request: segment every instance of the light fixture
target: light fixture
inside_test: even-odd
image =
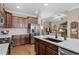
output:
[[[20,6],[17,6],[17,8],[20,8]]]
[[[43,28],[43,26],[41,26],[41,31]]]
[[[38,14],[38,11],[36,9],[35,14]]]
[[[48,6],[47,2],[46,4],[45,2],[44,6]]]

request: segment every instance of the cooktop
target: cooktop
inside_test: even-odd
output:
[[[9,38],[0,38],[0,44],[9,43],[9,41],[10,43]]]

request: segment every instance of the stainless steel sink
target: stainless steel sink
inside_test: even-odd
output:
[[[43,38],[50,41],[58,43],[63,41],[51,38]]]

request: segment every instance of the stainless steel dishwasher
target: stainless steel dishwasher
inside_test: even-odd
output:
[[[66,49],[64,48],[59,47],[58,52],[59,50],[58,54],[61,55],[79,55],[79,53],[74,52]]]

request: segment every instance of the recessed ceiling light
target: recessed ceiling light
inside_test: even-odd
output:
[[[38,11],[36,9],[35,13],[38,14]]]
[[[45,2],[44,6],[48,6],[47,2],[46,4]]]
[[[20,6],[17,6],[17,8],[20,8]]]

